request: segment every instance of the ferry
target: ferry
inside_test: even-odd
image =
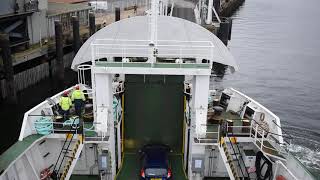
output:
[[[75,56],[71,68],[78,72],[78,84],[48,98],[25,113],[18,141],[0,156],[0,180],[45,180],[54,179],[65,180],[69,179],[134,180],[144,179],[157,180],[167,179],[184,180],[222,180],[226,179],[237,180],[312,180],[316,178],[289,151],[291,138],[281,127],[280,118],[252,98],[233,88],[217,90],[209,85],[213,63],[224,64],[232,73],[239,70],[236,62],[226,46],[211,32],[200,25],[177,17],[172,17],[168,10],[171,6],[164,0],[153,0],[149,15],[130,17],[113,23],[103,28],[90,37],[82,46]],[[64,120],[59,111],[59,99],[66,92],[70,93],[78,86],[85,93],[86,101],[81,116],[76,116],[72,108],[68,118]]]

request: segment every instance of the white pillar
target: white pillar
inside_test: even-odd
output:
[[[213,0],[209,0],[208,2],[208,6],[206,7],[208,7],[207,11],[207,15],[206,24],[211,24],[212,22],[212,12],[213,4]]]
[[[97,124],[97,131],[107,132],[108,121],[109,123],[113,123],[113,119],[112,112],[113,111],[112,106],[113,101],[112,84],[112,75],[110,74],[95,74],[95,92],[96,112],[96,116],[95,121]]]
[[[112,173],[112,177],[115,177],[116,173],[116,168],[115,141],[114,127],[113,106],[113,99],[112,78],[112,74],[95,74],[95,93],[96,111],[96,115],[95,122],[98,123],[96,127],[97,132],[102,134],[106,134],[109,129],[108,135],[109,133],[109,152],[111,156]]]
[[[199,137],[204,137],[206,133],[207,116],[208,106],[209,83],[209,76],[195,76],[193,77],[192,88],[192,119],[193,123],[191,124],[195,125],[195,135]]]

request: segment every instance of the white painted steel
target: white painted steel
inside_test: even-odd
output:
[[[179,56],[186,58],[207,59],[212,62],[216,62],[230,66],[233,70],[238,70],[238,67],[233,57],[227,48],[215,35],[199,25],[183,19],[167,16],[157,16],[157,35],[156,48],[158,52],[157,57],[174,57],[179,58]],[[130,18],[124,19],[114,23],[102,29],[89,38],[80,49],[74,59],[71,67],[74,69],[79,65],[92,59],[106,57],[106,58],[119,57],[150,57],[150,49],[154,48],[149,46],[151,38],[150,35],[149,16],[137,16]],[[94,48],[90,53],[90,48]],[[92,55],[93,52],[95,56]]]
[[[201,138],[205,137],[207,129],[206,127],[207,121],[208,102],[209,82],[210,76],[195,76],[193,77],[192,90],[192,121],[195,121],[195,137],[199,137]]]
[[[82,143],[80,143],[75,155],[75,156],[67,173],[65,180],[69,180],[72,174],[73,170],[74,169],[77,162],[79,158],[81,153],[84,146],[84,144]]]
[[[179,69],[177,68],[152,68],[134,67],[130,68],[114,67],[94,67],[94,70],[96,74],[139,74],[144,75],[142,74],[159,75],[192,75],[205,76],[209,76],[211,73],[211,69],[189,69],[183,68]]]
[[[235,177],[234,177],[228,161],[223,148],[219,145],[216,147],[218,147],[220,154],[220,155],[227,170],[227,172],[229,176],[230,180],[235,180]]]

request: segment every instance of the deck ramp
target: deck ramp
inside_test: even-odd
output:
[[[136,151],[146,144],[151,143],[160,143],[169,145],[177,154],[182,152],[183,125],[184,113],[183,107],[184,107],[183,93],[184,87],[183,80],[184,82],[184,76],[136,75],[126,75],[124,102],[124,145],[125,151]]]
[[[169,145],[174,152],[169,155],[169,159],[175,179],[184,180],[186,179],[183,168],[182,147],[183,130],[184,106],[183,102],[184,76],[136,75],[126,75],[124,100],[125,98],[124,109],[124,148],[122,165],[116,177],[117,180],[135,180],[139,179],[140,167],[139,156],[138,151],[143,145],[151,143],[160,143]]]

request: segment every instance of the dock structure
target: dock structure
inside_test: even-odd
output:
[[[67,38],[62,40],[64,51],[65,60],[64,67],[69,67],[73,55],[84,41],[98,30],[118,20],[130,17],[145,15],[147,11],[148,7],[145,1],[129,2],[121,3],[117,1],[112,1],[108,2],[108,9],[103,11],[95,9],[92,14],[89,11],[94,8],[87,5],[89,4],[81,0],[77,0],[67,3],[57,0],[40,1],[36,0],[28,2],[21,0],[17,0],[17,5],[14,9],[4,2],[0,10],[0,25],[6,27],[4,31],[9,34],[10,44],[12,55],[12,65],[15,69],[14,74],[14,85],[17,92],[37,82],[53,73],[58,69],[55,62],[56,54],[55,37],[55,28],[54,21],[58,20],[61,22],[63,37]],[[231,36],[231,27],[230,19],[221,18],[221,28],[215,28],[211,25],[204,23],[199,23],[215,34],[226,44]],[[220,16],[230,15],[230,12],[242,4],[244,0],[212,0],[214,8]],[[177,17],[198,23],[194,13],[193,1],[184,1],[189,7],[180,7],[179,3],[175,4],[171,15]],[[73,30],[73,16],[78,16],[79,30],[79,41]],[[1,98],[6,97],[4,79],[0,80]],[[212,19],[215,20],[215,16],[212,12]],[[76,37],[76,42],[71,38]],[[222,29],[228,29],[228,31],[222,31]],[[228,38],[225,34],[229,34]],[[3,73],[0,77],[4,77]]]
[[[12,87],[14,87],[15,91],[20,91],[29,86],[36,83],[56,71],[56,65],[55,61],[56,56],[55,37],[55,28],[54,21],[58,19],[61,23],[63,36],[68,37],[74,37],[69,35],[73,33],[72,29],[72,16],[77,15],[79,19],[79,40],[89,37],[88,22],[88,15],[91,8],[87,3],[83,3],[71,4],[56,0],[42,1],[34,0],[30,1],[18,0],[9,0],[1,3],[0,12],[0,26],[5,27],[1,33],[9,34],[9,39],[11,54],[12,68],[15,68],[12,72]],[[60,40],[63,44],[65,54],[62,56],[67,60],[63,67],[69,67],[73,57],[69,55],[77,47],[80,48],[80,43],[76,46],[71,46],[73,40],[64,39]],[[1,99],[11,96],[7,93],[15,92],[6,90],[6,81],[4,77],[7,77],[6,73],[8,68],[3,65],[0,77],[0,99]],[[0,57],[0,61],[4,62],[3,53]],[[11,4],[15,4],[14,8]]]

